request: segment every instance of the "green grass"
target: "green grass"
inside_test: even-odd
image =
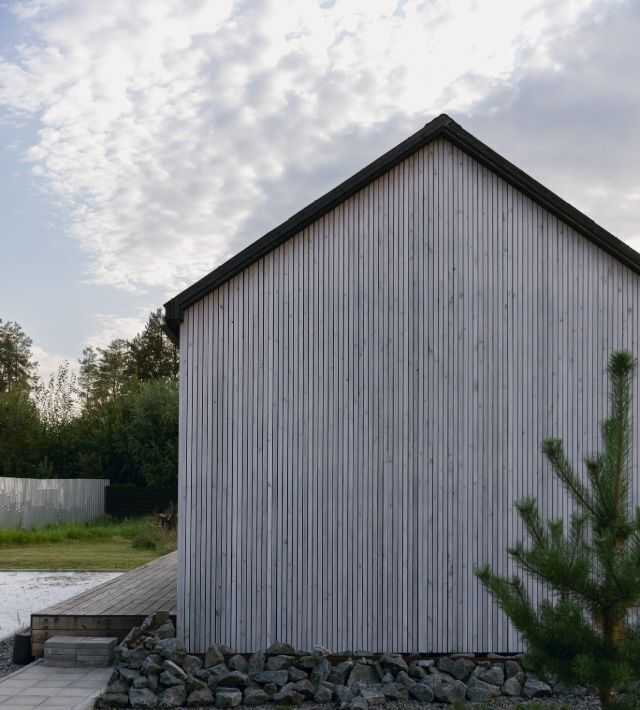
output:
[[[132,518],[119,521],[104,517],[87,523],[67,523],[51,525],[33,530],[15,529],[0,529],[0,569],[47,569],[124,570],[136,567],[175,549],[175,532],[168,532],[155,526],[155,517]]]

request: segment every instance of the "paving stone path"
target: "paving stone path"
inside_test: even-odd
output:
[[[10,675],[0,678],[0,710],[9,710],[31,708],[51,708],[57,710],[84,710],[93,707],[93,700],[103,691],[112,672],[112,668],[48,668],[39,660]]]

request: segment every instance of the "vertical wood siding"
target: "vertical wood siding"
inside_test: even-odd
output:
[[[190,650],[202,652],[213,641],[247,652],[281,639],[305,650],[317,642],[333,650],[360,649],[411,652],[516,651],[521,642],[477,582],[472,569],[483,562],[510,573],[505,547],[523,535],[512,501],[528,494],[538,498],[546,515],[568,517],[572,505],[553,481],[538,448],[544,436],[561,436],[574,462],[599,447],[598,424],[606,412],[605,367],[609,352],[622,346],[639,353],[640,278],[445,140],[436,140],[190,308],[181,327],[181,394],[179,630]],[[635,419],[640,401],[636,387]]]

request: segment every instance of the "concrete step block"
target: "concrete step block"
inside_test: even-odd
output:
[[[49,638],[45,642],[45,649],[50,648],[60,648],[75,649],[78,645],[79,642],[82,637],[63,636],[57,636]]]
[[[103,658],[99,660],[84,660],[78,659],[75,664],[75,668],[104,668],[112,666],[112,659]]]
[[[59,657],[45,657],[44,662],[44,667],[51,667],[72,668],[76,667],[77,660],[74,658]]]

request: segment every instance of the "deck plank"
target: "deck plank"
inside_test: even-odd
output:
[[[146,616],[157,611],[165,611],[176,618],[177,553],[173,552],[73,597],[33,613],[31,617],[32,639],[32,653],[41,656],[44,640],[59,633],[63,635],[98,635],[98,630],[111,629],[111,634],[122,638],[132,626],[139,624]]]

